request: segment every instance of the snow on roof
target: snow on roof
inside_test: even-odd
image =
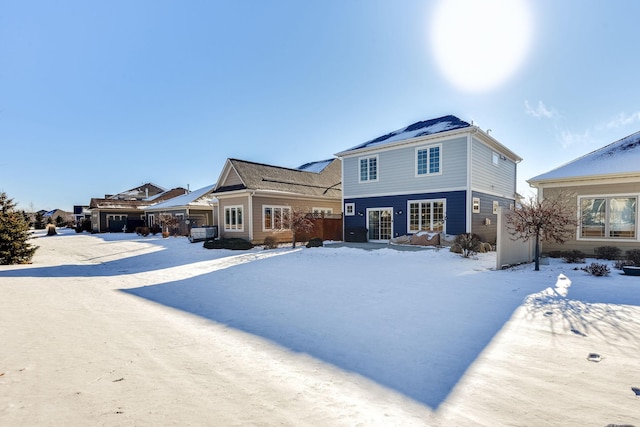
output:
[[[334,159],[329,159],[325,160],[312,162],[307,163],[300,166],[297,169],[302,171],[319,173],[327,167]]]
[[[543,174],[537,176],[528,180],[529,182],[582,177],[588,176],[609,175],[633,173],[640,173],[640,131],[614,142]]]
[[[430,135],[451,130],[470,127],[471,125],[455,116],[451,115],[441,117],[414,123],[406,127],[384,135],[351,148],[345,151],[350,151],[373,146],[382,145],[413,138]]]
[[[186,206],[190,204],[194,204],[208,206],[208,200],[201,202],[197,200],[215,188],[215,184],[214,184],[192,191],[192,192],[175,197],[149,207],[151,209],[166,209],[176,207]],[[215,200],[214,196],[211,198]]]

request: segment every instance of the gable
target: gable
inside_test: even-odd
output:
[[[530,184],[547,181],[558,181],[606,177],[635,175],[640,176],[640,131],[569,162],[550,171],[534,177],[528,180]]]
[[[268,191],[325,197],[341,197],[340,159],[335,159],[319,173],[303,171],[298,169],[293,169],[234,159],[229,159],[225,167],[226,171],[223,175],[222,183],[216,187],[216,193],[243,189]]]

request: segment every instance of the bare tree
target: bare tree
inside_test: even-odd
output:
[[[167,235],[179,224],[179,219],[170,213],[163,212],[158,215],[158,218],[161,224],[165,228],[165,232]]]
[[[539,271],[540,242],[545,241],[563,244],[572,236],[577,225],[576,205],[572,201],[576,196],[566,192],[561,192],[557,194],[541,200],[532,196],[523,202],[520,206],[506,216],[507,230],[515,240],[527,241],[535,237],[535,271]]]
[[[294,207],[291,210],[289,217],[284,219],[291,230],[292,234],[292,248],[296,248],[296,232],[307,233],[311,231],[314,227],[314,223],[312,219],[312,215],[306,210],[299,208]]]

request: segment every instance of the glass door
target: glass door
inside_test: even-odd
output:
[[[367,210],[367,217],[368,239],[370,241],[387,241],[391,239],[393,234],[393,226],[392,222],[393,216],[393,212],[392,208],[372,208]]]

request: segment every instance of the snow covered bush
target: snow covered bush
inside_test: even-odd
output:
[[[480,250],[482,243],[478,235],[471,233],[462,233],[464,234],[457,235],[454,241],[454,246],[457,246],[461,252],[457,252],[462,254],[465,258],[470,256],[476,253]],[[451,251],[456,252],[453,247],[453,245]]]
[[[596,263],[592,263],[588,266],[586,266],[581,269],[594,276],[604,276],[609,275],[610,271],[609,267],[605,264]]]

